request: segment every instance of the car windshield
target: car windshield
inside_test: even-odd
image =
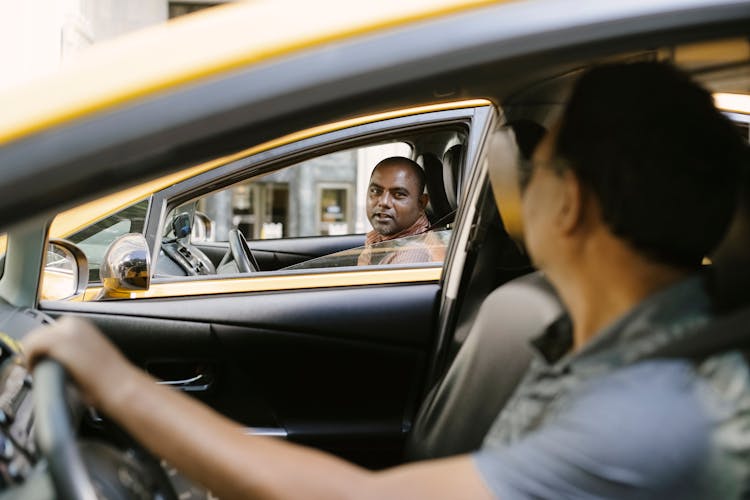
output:
[[[352,267],[364,265],[403,264],[413,264],[418,263],[441,264],[445,257],[445,253],[452,231],[451,229],[442,229],[374,244],[370,247],[362,246],[338,252],[317,258],[284,268],[288,270],[311,269],[338,267]]]

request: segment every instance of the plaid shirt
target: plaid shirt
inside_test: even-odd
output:
[[[431,225],[423,212],[412,225],[398,233],[386,236],[381,234],[374,230],[370,231],[366,236],[365,243],[365,248],[360,255],[358,261],[358,266],[369,265],[385,265],[406,264],[430,262],[442,262],[445,257],[445,246],[436,238],[428,236],[432,233],[426,232]],[[401,238],[417,235],[424,233],[426,237],[419,239],[410,239],[406,245],[399,246],[395,241]],[[377,244],[393,240],[395,245],[384,246],[378,249]]]

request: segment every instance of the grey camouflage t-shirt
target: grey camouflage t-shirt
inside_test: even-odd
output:
[[[508,500],[519,498],[747,498],[750,475],[750,376],[742,354],[732,352],[709,358],[697,366],[688,360],[649,358],[663,344],[688,336],[710,320],[710,307],[699,276],[695,276],[651,296],[599,334],[579,352],[568,354],[572,341],[569,320],[562,318],[534,343],[537,353],[524,379],[487,434],[482,449],[473,455],[484,481],[499,499]]]

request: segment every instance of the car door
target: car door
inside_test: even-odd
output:
[[[225,415],[247,426],[249,432],[278,436],[326,450],[373,468],[399,462],[405,437],[421,398],[434,341],[440,298],[442,265],[395,266],[259,272],[248,275],[178,276],[154,277],[151,287],[124,300],[41,301],[40,308],[52,315],[71,314],[91,319],[137,364],[159,379],[198,398]],[[158,263],[162,238],[169,214],[187,200],[263,172],[268,172],[311,157],[362,144],[379,143],[388,138],[423,138],[457,129],[465,130],[465,150],[460,183],[466,183],[476,168],[477,151],[493,120],[494,109],[485,102],[468,106],[411,114],[318,134],[229,162],[152,194],[143,230],[151,246],[152,258]],[[307,237],[257,241],[257,251],[273,253],[303,253]],[[312,241],[335,247],[342,237],[319,236]]]

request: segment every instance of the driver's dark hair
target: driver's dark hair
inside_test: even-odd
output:
[[[411,169],[418,182],[419,190],[418,195],[420,195],[424,192],[426,183],[425,175],[424,171],[420,165],[414,161],[406,157],[400,156],[392,156],[382,160],[374,167],[372,172],[374,173],[377,168],[383,166],[401,165]]]
[[[586,188],[591,190],[601,205],[603,219],[613,233],[653,260],[682,268],[697,267],[719,242],[727,228],[737,202],[740,171],[747,168],[748,150],[736,127],[715,108],[711,94],[668,63],[640,63],[603,65],[587,71],[577,82],[563,115],[556,145],[559,168],[570,168]]]

